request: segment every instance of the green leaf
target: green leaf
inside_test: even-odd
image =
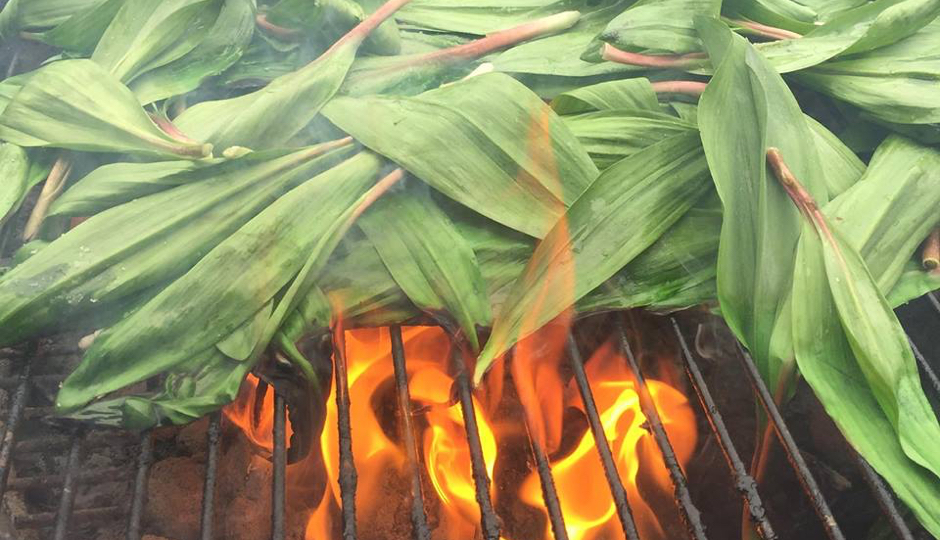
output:
[[[603,170],[625,157],[632,155],[646,147],[673,136],[695,130],[696,126],[671,115],[661,112],[650,112],[642,110],[614,109],[570,115],[562,117],[565,123],[591,157],[597,167]]]
[[[809,116],[805,116],[806,121],[813,134],[815,145],[819,154],[820,163],[824,164],[826,172],[824,179],[830,197],[834,197],[844,192],[853,186],[866,171],[864,162],[834,134],[821,124]]]
[[[524,23],[529,20],[566,10],[576,9],[571,2],[551,0],[415,0],[401,11],[396,17],[402,24],[430,30],[477,35],[485,35]]]
[[[600,35],[600,39],[622,50],[635,51],[648,51],[676,53],[685,53],[701,50],[701,44],[693,23],[696,16],[718,17],[721,7],[721,0],[640,0],[611,21]]]
[[[235,98],[203,102],[189,108],[174,120],[181,130],[193,137],[211,142],[220,148],[239,146],[258,149],[283,146],[315,117],[323,105],[333,97],[342,83],[355,57],[359,47],[372,30],[408,0],[390,0],[382,8],[348,33],[318,58],[299,70],[277,78],[264,88]]]
[[[650,309],[679,309],[714,299],[714,282],[721,224],[721,210],[695,207],[690,210],[655,242],[610,279],[577,302],[578,313],[621,310],[643,307]]]
[[[222,158],[197,161],[182,160],[145,162],[122,162],[107,164],[97,168],[68,188],[50,207],[49,216],[87,217],[118,205],[180,185],[209,178],[218,174],[218,169],[210,166],[222,163]],[[204,174],[187,175],[183,173],[206,169]]]
[[[82,11],[77,12],[64,22],[52,29],[35,36],[39,39],[49,45],[83,56],[90,56],[111,22],[126,0],[106,0],[90,5]]]
[[[18,146],[8,143],[2,143],[0,147],[0,190],[0,229],[20,207],[31,188],[43,180],[48,172],[49,166],[43,166],[35,160],[31,160],[26,151]]]
[[[532,92],[508,76],[492,73],[471,78],[412,98],[375,96],[363,98],[338,97],[325,106],[322,113],[332,122],[371,149],[386,156],[442,193],[500,223],[536,237],[544,235],[568,205],[580,195],[597,174],[597,169],[561,120]],[[367,114],[370,122],[362,122],[362,114]],[[429,141],[433,141],[434,151],[430,151]]]
[[[105,0],[9,0],[0,12],[0,41],[5,40],[17,31],[22,30],[52,27],[65,22],[73,15],[103,2]]]
[[[479,350],[477,331],[490,325],[491,315],[482,275],[473,252],[443,211],[439,209],[427,193],[427,186],[420,186],[425,189],[412,189],[391,193],[380,200],[363,215],[359,225],[374,245],[392,276],[414,304],[456,334],[458,328],[474,350]]]
[[[124,396],[97,402],[69,415],[71,419],[134,430],[144,430],[158,425],[175,424],[187,424],[218,410],[223,406],[235,400],[242,382],[253,366],[249,363],[232,360],[217,350],[209,349],[204,354],[191,358],[186,367],[168,374],[165,381],[163,390],[155,395],[140,395]]]
[[[374,182],[383,161],[371,153],[361,153],[299,185],[273,203],[214,248],[191,269],[164,289],[145,305],[99,335],[76,370],[62,384],[55,407],[65,414],[78,409],[96,397],[184,364],[190,357],[216,345],[272,299],[300,271],[309,252],[330,252],[338,241],[339,221],[360,204]],[[274,335],[260,337],[262,346]]]
[[[216,347],[228,357],[234,360],[243,361],[249,358],[262,338],[264,329],[273,310],[273,301],[265,305],[233,332],[217,343]]]
[[[794,74],[799,82],[818,91],[861,108],[870,117],[880,121],[904,124],[926,124],[940,122],[940,91],[936,82],[940,76],[940,20],[935,20],[915,34],[892,45],[847,58],[824,63],[812,69]]]
[[[208,250],[227,237],[288,190],[349,154],[350,146],[324,154],[333,144],[304,149],[293,153],[253,154],[218,165],[213,178],[185,185],[136,200],[100,213],[68,232],[0,278],[0,343],[12,344],[58,329],[64,321],[81,318],[94,311],[119,317],[122,313],[115,306],[131,296],[142,293],[189,270]]]
[[[928,271],[924,269],[919,257],[906,263],[899,278],[886,296],[887,300],[892,307],[898,307],[926,294],[940,289],[940,271]]]
[[[502,308],[496,315],[491,335],[477,361],[474,379],[478,383],[496,358],[525,336],[543,326],[612,276],[650,246],[694,205],[709,186],[707,169],[698,134],[692,132],[667,139],[619,162],[602,173],[571,207],[539,244],[520,279],[514,284]]]
[[[902,447],[892,422],[881,409],[859,367],[843,332],[828,281],[819,238],[807,223],[797,254],[793,284],[793,307],[792,314],[793,342],[800,371],[822,402],[826,410],[852,445],[892,487],[894,491],[913,511],[923,525],[935,535],[940,534],[940,517],[936,513],[935,502],[940,496],[940,482],[935,475],[908,458]]]
[[[785,155],[793,157],[791,166],[804,180],[809,190],[821,201],[826,201],[826,187],[812,132],[795,100],[783,80],[752,46],[716,20],[699,19],[697,23],[716,72],[700,100],[698,115],[703,144],[711,173],[723,206],[724,215],[719,252],[717,285],[722,314],[737,337],[750,349],[764,376],[773,384],[776,367],[770,363],[770,342],[778,313],[789,292],[796,245],[800,234],[799,214],[782,190],[768,175],[765,154],[767,146],[786,147]]]
[[[876,0],[841,14],[798,39],[783,40],[761,44],[758,48],[780,73],[796,71],[819,64],[834,57],[852,55],[892,44],[914,34],[936,19],[940,11],[940,0]]]
[[[201,158],[211,154],[211,145],[174,139],[155,125],[130,91],[97,64],[89,60],[78,59],[58,61],[37,70],[0,115],[0,139],[26,147],[47,146],[86,151],[115,152],[168,157]]]
[[[618,109],[638,110],[652,112],[662,112],[657,96],[648,79],[640,77],[600,83],[579,88],[559,95],[551,103],[552,108],[561,115]]]
[[[165,0],[158,2],[147,0],[126,0],[101,38],[91,58],[122,82],[128,83],[144,72],[168,64],[189,52],[206,36],[202,30],[218,17],[220,6],[219,0]]]
[[[192,91],[198,88],[205,79],[220,74],[240,59],[250,43],[255,28],[255,11],[254,0],[225,0],[217,19],[198,45],[184,56],[163,66],[153,69],[134,79],[130,86],[142,104],[147,104]]]

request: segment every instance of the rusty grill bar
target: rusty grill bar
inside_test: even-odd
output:
[[[150,432],[142,433],[130,505],[73,509],[78,485],[102,476],[94,471],[79,472],[86,434],[81,427],[70,428],[66,441],[44,441],[36,447],[51,445],[69,449],[65,472],[47,477],[7,480],[21,420],[34,415],[27,406],[32,384],[56,376],[42,375],[30,378],[30,362],[24,361],[19,376],[0,378],[0,388],[10,392],[7,417],[0,439],[0,499],[7,490],[23,489],[33,485],[62,485],[58,511],[33,514],[17,520],[17,526],[52,529],[53,540],[68,538],[69,526],[79,523],[99,523],[127,516],[126,540],[141,540],[149,470],[153,462],[153,441]],[[779,538],[769,520],[757,486],[740,457],[703,376],[696,357],[684,335],[678,319],[670,318],[688,379],[697,396],[757,533],[766,540]],[[620,348],[637,383],[641,407],[672,479],[676,506],[686,526],[688,539],[705,540],[708,536],[645,381],[622,327],[618,324]],[[739,358],[758,401],[763,407],[828,538],[837,540],[845,538],[749,354],[738,345]],[[355,496],[357,477],[352,455],[352,440],[345,342],[341,331],[336,333],[334,347],[335,378],[339,437],[342,540],[356,540]],[[631,510],[594,402],[581,354],[572,335],[567,342],[568,356],[626,540],[640,540]],[[466,428],[477,500],[481,511],[480,531],[484,540],[499,540],[500,522],[492,505],[469,382],[459,347],[455,346],[450,360]],[[409,460],[413,483],[413,538],[423,540],[430,537],[421,494],[421,470],[410,409],[405,354],[399,327],[390,329],[404,441],[410,441]],[[272,539],[281,540],[286,537],[286,401],[275,391],[272,499]],[[207,435],[207,458],[202,505],[201,540],[217,538],[213,528],[215,491],[223,416],[218,412],[211,415]],[[907,540],[915,538],[898,509],[894,495],[868,463],[856,453],[855,457],[864,479],[898,539]],[[545,451],[530,437],[554,538],[567,539],[559,498]],[[936,372],[912,342],[913,352],[928,382],[940,391]],[[26,360],[37,353],[35,344],[19,360]],[[940,303],[930,294],[929,300],[940,316]]]

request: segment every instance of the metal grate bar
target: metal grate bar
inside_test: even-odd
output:
[[[345,335],[341,328],[334,332],[334,364],[336,400],[338,419],[338,436],[340,461],[339,466],[339,483],[342,505],[342,540],[357,540],[356,524],[355,497],[357,486],[357,474],[353,458],[350,418],[350,404],[346,358]]]
[[[202,504],[200,538],[202,540],[212,540],[214,536],[214,519],[215,493],[221,434],[221,412],[217,411],[211,414],[207,431],[207,455]]]
[[[936,372],[923,355],[912,340],[908,336],[908,341],[917,362],[929,380],[934,391],[938,395],[940,395],[940,380]]]
[[[769,390],[760,375],[756,365],[750,356],[743,348],[740,343],[736,343],[749,380],[763,408],[767,414],[779,439],[782,443],[789,459],[824,528],[827,535],[831,540],[844,540],[845,538],[808,467],[804,460],[777,407]]]
[[[20,421],[23,417],[30,391],[30,379],[31,363],[27,361],[22,370],[17,387],[12,396],[10,410],[0,442],[0,501],[5,493],[12,460],[12,453],[15,443],[16,431]]]
[[[417,445],[415,438],[404,350],[400,327],[392,325],[389,329],[391,340],[391,348],[401,420],[401,431],[408,461],[408,468],[411,475],[411,488],[412,496],[411,519],[413,530],[413,538],[420,540],[430,540],[430,533],[424,508],[420,471],[420,461]]]
[[[59,502],[59,506],[56,516],[53,540],[68,540],[68,528],[74,505],[77,486],[77,477],[81,459],[83,434],[79,429],[72,433],[72,441],[67,460],[65,476]]]
[[[525,423],[531,448],[535,459],[545,505],[548,512],[550,523],[555,540],[569,540],[556,488],[547,456],[541,445],[532,435],[527,412],[526,414]]]
[[[140,451],[138,458],[135,481],[133,491],[126,535],[126,540],[141,540],[142,536],[141,524],[146,502],[150,468],[153,462],[153,441],[152,432],[148,430],[141,435],[140,442]]]
[[[618,319],[616,323],[620,339],[621,348],[628,361],[629,366],[637,382],[637,391],[642,411],[650,425],[653,436],[660,450],[674,486],[680,516],[685,524],[690,537],[696,540],[705,540],[707,537],[700,513],[693,503],[686,479],[665,430],[657,409],[639,365],[627,339],[622,322]]]
[[[582,357],[572,334],[568,333],[567,346],[576,382],[580,392],[589,424],[604,470],[605,475],[614,501],[616,511],[620,520],[625,537],[629,540],[639,540],[639,536],[633,516],[628,502],[627,495],[622,482],[607,439],[585,371]]]
[[[273,447],[272,514],[272,540],[284,540],[286,536],[286,469],[287,465],[286,438],[286,418],[287,408],[286,401],[283,396],[275,391],[274,400]]]
[[[875,498],[882,510],[895,534],[902,540],[914,540],[914,536],[897,509],[894,498],[881,478],[872,468],[864,458],[853,450],[851,450],[865,481],[869,486]]]
[[[769,521],[759,493],[756,481],[750,476],[733,443],[731,436],[713,399],[699,367],[692,354],[675,318],[670,319],[680,345],[688,376],[699,399],[731,472],[735,479],[735,487],[740,492],[749,512],[751,521],[756,525],[761,538],[772,540],[778,538]]]
[[[471,391],[471,387],[462,358],[461,349],[454,345],[452,357],[454,367],[456,384],[466,431],[469,451],[471,459],[471,469],[474,482],[476,499],[481,511],[481,529],[484,540],[500,540],[500,524],[493,507],[489,492],[490,488],[490,481],[484,459]]]

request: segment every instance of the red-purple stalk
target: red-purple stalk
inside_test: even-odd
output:
[[[683,55],[651,55],[629,52],[618,49],[610,44],[605,44],[603,49],[602,56],[604,60],[625,64],[645,67],[662,68],[679,68],[681,69],[691,67],[707,57],[702,53],[691,53]]]
[[[657,93],[665,93],[684,94],[697,97],[701,95],[707,87],[707,83],[698,81],[686,81],[676,80],[674,81],[660,81],[651,83],[653,90]]]
[[[940,227],[935,227],[931,232],[924,244],[922,254],[922,263],[925,269],[933,271],[940,267]]]
[[[795,39],[801,38],[802,35],[788,30],[746,20],[734,19],[725,19],[730,23],[750,30],[757,35],[770,39],[778,40]]]
[[[336,49],[349,45],[357,47],[380,25],[402,7],[410,2],[410,0],[389,0],[378,9],[334,43],[323,55],[327,55]]]

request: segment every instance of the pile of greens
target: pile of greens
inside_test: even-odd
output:
[[[921,257],[921,245],[938,225],[940,198],[940,0],[389,0],[30,0],[9,0],[0,13],[0,39],[5,48],[39,41],[52,53],[40,66],[0,80],[0,237],[9,248],[21,243],[0,277],[0,348],[70,329],[89,334],[83,360],[61,387],[56,406],[61,415],[136,428],[191,421],[232,401],[244,377],[265,355],[278,354],[315,384],[318,366],[296,346],[303,336],[326,335],[337,319],[348,327],[434,321],[478,354],[475,381],[519,340],[561,315],[639,308],[668,312],[708,303],[724,318],[783,400],[799,375],[807,381],[849,441],[889,483],[927,529],[940,537],[940,425],[922,389],[913,353],[892,308],[940,287],[937,254]],[[158,393],[128,392],[127,388],[159,374],[167,381]]]

